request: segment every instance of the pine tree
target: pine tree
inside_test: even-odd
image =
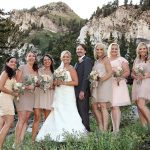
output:
[[[110,44],[114,42],[114,38],[112,34],[112,32],[110,32],[110,36],[108,40],[108,44]]]
[[[130,38],[130,41],[128,43],[128,51],[126,55],[125,56],[129,62],[129,66],[131,70],[132,69],[134,58],[135,60],[136,54],[136,47],[137,47],[136,43],[136,39],[134,39]]]
[[[124,4],[127,9],[128,1],[129,0],[124,0]]]
[[[123,34],[119,42],[120,48],[121,57],[122,55],[124,58],[127,52],[128,47],[128,43],[126,39],[124,34]]]
[[[142,9],[143,11],[150,10],[150,0],[143,0]]]
[[[1,60],[5,59],[7,56],[11,54],[11,50],[16,48],[19,47],[20,44],[23,38],[23,33],[19,31],[19,25],[15,25],[10,19],[11,18],[6,18],[5,15],[9,15],[11,13],[6,13],[2,10],[0,10],[0,62],[2,62]],[[1,68],[1,63],[0,66]]]
[[[86,34],[86,38],[83,40],[85,40],[85,44],[87,47],[87,55],[91,57],[92,58],[94,58],[93,52],[94,46],[91,41],[90,39],[90,35],[88,31]]]
[[[44,27],[43,22],[41,25],[41,29],[45,28]]]
[[[119,5],[119,0],[115,0],[114,3],[118,8]]]
[[[130,6],[134,5],[132,4],[132,0],[130,2]]]
[[[140,5],[142,6],[144,1],[145,0],[140,0]]]
[[[128,43],[128,48],[127,52],[125,56],[126,60],[127,59],[129,63],[130,72],[132,69],[134,60],[136,56],[136,47],[137,47],[136,43],[136,39],[134,39],[130,38],[130,41]],[[131,84],[133,83],[133,79],[132,79],[131,75],[130,75],[127,80],[128,82],[126,83]]]

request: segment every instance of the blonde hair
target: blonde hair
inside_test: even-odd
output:
[[[147,58],[149,54],[149,52],[148,48],[145,42],[140,42],[137,47],[136,50],[136,58],[139,59],[140,59],[139,48],[140,50],[141,46],[145,46],[147,50]]]
[[[118,49],[118,56],[120,57],[121,56],[120,53],[120,48],[118,44],[116,43],[111,43],[108,48],[107,55],[110,59],[111,56],[110,52],[111,54],[111,49],[113,45],[117,45]]]
[[[62,59],[63,57],[66,53],[71,57],[71,53],[67,50],[65,50],[61,52],[61,54],[60,58]]]
[[[97,43],[94,48],[94,57],[97,61],[98,58],[96,50],[98,46],[99,47],[102,49],[103,49],[104,53],[105,56],[106,54],[106,46],[102,43]]]

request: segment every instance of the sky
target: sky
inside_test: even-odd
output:
[[[36,8],[41,6],[44,5],[48,4],[52,2],[56,2],[61,1],[65,3],[71,7],[72,10],[82,18],[87,19],[89,19],[93,13],[97,8],[99,6],[101,8],[103,4],[107,4],[109,2],[113,0],[0,0],[0,8],[2,8],[6,11],[9,11],[15,9],[21,9],[25,8],[29,9],[34,6],[36,7]],[[133,4],[139,4],[139,1],[141,0],[132,0]],[[124,0],[119,0],[120,5],[122,5],[124,2]],[[131,1],[129,0],[128,0],[129,2]]]

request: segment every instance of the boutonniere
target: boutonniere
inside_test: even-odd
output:
[[[82,59],[78,61],[80,62],[79,63],[83,62],[83,59]]]

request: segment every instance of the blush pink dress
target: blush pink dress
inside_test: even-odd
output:
[[[21,95],[20,94],[19,101],[15,101],[15,106],[16,104],[17,111],[30,111],[32,112],[34,107],[35,97],[35,93],[30,91],[31,90],[26,89],[25,88],[24,93],[25,94]],[[22,76],[22,80],[24,83],[25,77],[29,76],[33,76],[33,74],[30,73],[27,67],[27,65],[22,65],[21,67],[20,65],[18,69],[23,72]],[[34,75],[34,76],[37,76],[36,71]]]
[[[148,103],[149,101],[150,103],[150,78],[145,78],[147,79],[143,79],[140,85],[139,83],[138,85],[137,80],[134,79],[132,89],[132,100],[134,101],[139,99],[140,98],[146,99]],[[133,68],[133,70],[136,65],[141,65],[139,66],[143,67],[145,75],[146,73],[150,73],[150,60],[146,62],[139,60],[135,60]]]
[[[106,102],[110,105],[107,106],[110,106],[112,99],[112,77],[110,77],[110,78],[104,81],[98,81],[98,86],[93,88],[92,88],[91,92],[92,100],[93,103],[98,102]],[[100,76],[101,77],[105,75],[106,74],[106,70],[105,66],[101,61],[97,60],[94,65],[92,70],[94,70],[98,72]]]
[[[119,83],[119,85],[118,85],[116,80],[114,76],[113,78],[113,93],[112,106],[122,106],[129,105],[131,104],[129,94],[128,88],[126,83],[126,79],[122,79]],[[128,63],[128,62],[125,58],[121,57],[118,57],[118,58],[112,61],[110,61],[112,68],[113,68],[121,67],[122,69],[122,64],[124,63]]]
[[[45,92],[41,89],[40,88],[36,88],[35,93],[35,101],[34,108],[39,108],[43,109],[50,110],[52,109],[51,104],[52,106],[53,100],[54,90],[52,89],[47,89]],[[45,68],[41,68],[38,70],[38,74],[40,75],[44,75],[45,74],[44,69]],[[51,85],[53,81],[53,75],[50,71],[49,77],[50,75],[51,81]]]

